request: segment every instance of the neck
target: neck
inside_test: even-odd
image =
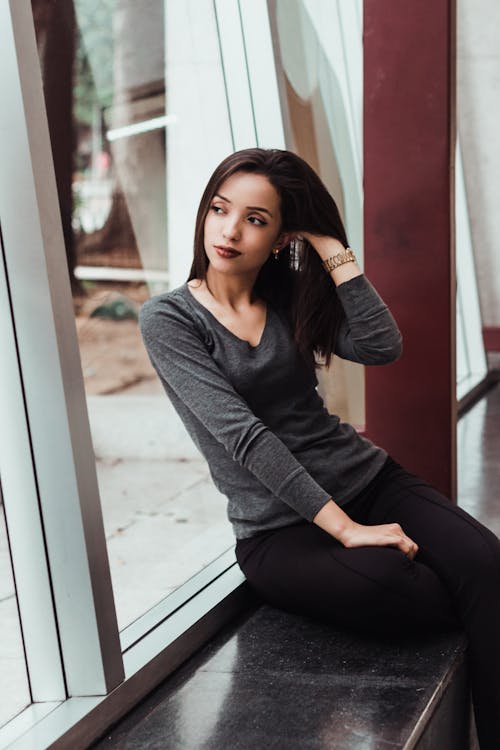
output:
[[[210,264],[208,265],[205,283],[209,291],[219,304],[235,309],[241,308],[252,305],[255,301],[255,294],[253,289],[258,273],[250,275],[237,275],[221,274],[214,271]]]

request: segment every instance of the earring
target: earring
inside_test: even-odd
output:
[[[275,247],[272,252],[273,252],[274,260],[278,261],[279,251],[280,253],[280,249],[279,247]]]

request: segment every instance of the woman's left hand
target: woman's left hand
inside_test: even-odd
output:
[[[307,232],[301,232],[296,235],[298,237],[302,237],[307,240],[320,256],[322,260],[324,260],[345,250],[344,245],[337,239],[331,236],[320,235]]]

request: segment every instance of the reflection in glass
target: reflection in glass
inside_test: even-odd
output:
[[[61,207],[71,205],[69,213],[62,210],[77,329],[118,620],[122,629],[234,544],[224,500],[213,486],[207,467],[170,405],[150,364],[137,325],[138,308],[150,296],[173,287],[173,259],[183,261],[186,279],[192,248],[197,183],[202,186],[221,154],[205,141],[206,128],[201,117],[188,118],[181,104],[200,101],[205,113],[207,95],[224,104],[211,114],[213,124],[223,134],[229,131],[213,2],[200,0],[194,21],[186,5],[162,0],[74,0],[74,4],[59,0],[41,11],[37,0],[32,1]],[[203,143],[206,163],[201,163],[193,150],[178,147],[183,135]],[[71,181],[61,179],[64,163],[71,163]],[[59,135],[69,129],[68,117],[73,119],[73,141]],[[182,238],[173,254],[168,247],[173,238]],[[217,147],[230,151],[230,142],[223,139]],[[176,200],[184,206],[184,213],[172,210]],[[171,39],[167,56],[165,38]],[[69,111],[61,104],[70,99]],[[193,215],[186,220],[186,206]]]
[[[472,239],[460,140],[457,137],[455,161],[455,240],[457,281],[456,290],[456,370],[457,400],[463,399],[487,374],[487,363],[482,333],[482,324]]]
[[[8,538],[1,492],[0,489],[0,727],[7,722],[28,705],[31,701],[16,596],[8,543]]]
[[[362,267],[363,261],[363,226],[361,144],[362,83],[362,11],[360,3],[313,3],[306,0],[278,0],[270,6],[271,23],[276,31],[274,42],[287,141],[287,147],[299,154],[315,169],[336,200],[345,224],[349,240]],[[328,408],[355,426],[364,425],[364,366],[336,358],[331,372],[319,371],[318,378],[322,395]]]

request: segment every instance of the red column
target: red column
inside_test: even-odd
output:
[[[366,433],[409,470],[418,473],[451,498],[456,499],[456,422],[455,301],[456,287],[454,241],[455,68],[455,0],[421,0],[409,3],[398,0],[364,0],[364,202],[365,272],[390,307],[402,331],[404,352],[400,360],[387,366],[366,368]]]

